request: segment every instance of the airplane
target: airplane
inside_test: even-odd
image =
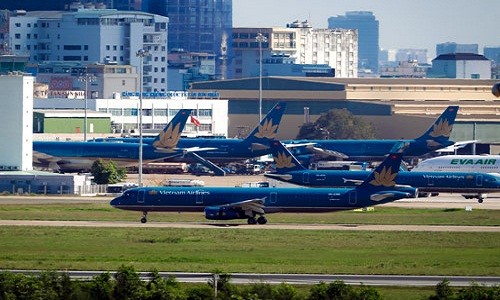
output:
[[[424,134],[417,138],[412,140],[285,140],[283,142],[300,161],[307,162],[311,160],[311,155],[315,158],[328,158],[358,160],[367,160],[380,159],[389,153],[393,152],[403,144],[406,146],[403,153],[405,157],[418,157],[430,152],[454,144],[449,139],[459,106],[449,106],[443,112],[428,129]]]
[[[224,171],[211,162],[219,162],[238,161],[265,155],[270,153],[269,142],[274,139],[280,122],[286,106],[285,102],[278,102],[245,139],[213,139],[181,138],[180,135],[190,113],[183,113],[182,123],[175,127],[169,125],[155,138],[143,138],[143,155],[144,163],[160,161],[181,162],[200,162],[216,170]],[[97,140],[90,142],[71,142],[37,141],[33,142],[34,160],[34,166],[46,167],[65,172],[88,170],[94,161],[100,158],[111,160],[121,167],[133,166],[137,164],[139,148],[139,139],[129,138],[122,139],[110,139],[113,143],[106,140]],[[171,123],[178,124],[181,119],[174,117]]]
[[[139,157],[139,143],[116,143],[94,142],[70,141],[33,141],[33,166],[40,168],[46,168],[61,172],[76,172],[89,170],[94,162],[99,158],[111,160],[119,167],[127,167],[136,165]],[[184,128],[192,109],[181,109],[161,132],[153,139],[152,143],[155,147],[143,145],[143,158],[145,163],[163,159],[178,154],[179,150],[176,149],[180,134]],[[156,151],[156,147],[161,148],[163,151]]]
[[[413,168],[413,171],[434,171],[439,172],[446,171],[471,172],[494,173],[500,173],[500,155],[445,155],[427,159],[420,162]]]
[[[182,157],[172,158],[172,161],[181,161],[190,163],[199,161],[198,155],[204,159],[220,163],[237,161],[241,161],[265,155],[270,154],[269,145],[270,141],[274,140],[286,106],[286,102],[278,102],[245,139],[229,138],[220,139],[206,138],[180,138],[177,147],[181,149],[191,149],[189,154]],[[137,143],[140,141],[136,138],[109,138],[105,139],[96,139],[99,141]],[[144,137],[143,142],[147,144],[153,143],[153,139]]]
[[[394,201],[399,199],[415,197],[417,192],[415,188],[407,186],[397,187],[394,181],[398,174],[401,161],[401,153],[395,153],[387,156],[385,160],[360,184],[350,188],[319,188],[315,189],[305,188],[253,187],[148,187],[134,188],[127,190],[120,196],[111,201],[110,205],[116,208],[144,212],[140,222],[147,223],[147,212],[176,211],[174,212],[203,211],[206,219],[215,220],[247,219],[248,224],[267,224],[266,213],[285,212],[324,212],[355,209]]]
[[[417,188],[419,195],[425,195],[442,192],[453,193],[460,193],[467,199],[477,198],[480,204],[487,197],[487,193],[500,192],[500,174],[489,174],[467,171],[449,171],[443,172],[417,171],[413,170],[411,171],[401,171],[395,180],[397,185],[405,185]],[[276,172],[266,173],[263,175],[268,178],[296,185],[311,187],[331,187],[354,186],[359,184],[369,176],[371,172],[359,170],[354,171],[334,170],[310,170],[301,165],[300,163],[281,142],[275,141],[271,143]],[[483,162],[488,163],[489,161],[486,157]],[[498,160],[500,167],[500,156]]]

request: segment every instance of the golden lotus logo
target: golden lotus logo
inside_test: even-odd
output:
[[[449,137],[451,133],[452,129],[453,126],[449,124],[448,120],[446,119],[442,119],[444,120],[441,120],[436,124],[433,125],[433,129],[431,133],[430,132],[430,136],[435,137],[443,136],[445,137]]]
[[[176,147],[178,142],[180,138],[180,124],[178,124],[174,126],[169,126],[166,131],[162,131],[160,134],[159,139],[153,143],[154,146],[160,148],[172,148]]]
[[[273,119],[267,119],[258,127],[258,131],[255,135],[255,137],[259,138],[263,138],[274,139],[276,134],[276,132],[278,125],[273,125],[272,120]]]
[[[148,193],[150,195],[156,195],[159,193],[155,190],[149,190]]]
[[[397,175],[397,173],[393,173],[391,172],[391,168],[386,169],[384,166],[380,172],[381,173],[375,172],[374,171],[374,176],[375,178],[371,181],[370,182],[371,185],[378,186],[384,186],[388,187],[396,185],[395,184],[394,178],[395,179]]]
[[[295,167],[295,163],[292,162],[292,157],[290,156],[288,156],[284,153],[282,153],[278,152],[277,157],[274,157],[274,160],[276,164],[276,168],[278,169],[289,168]]]

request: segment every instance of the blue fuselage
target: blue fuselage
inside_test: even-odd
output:
[[[62,171],[82,170],[89,169],[94,161],[100,158],[113,161],[119,166],[123,167],[136,165],[139,158],[139,143],[111,142],[65,142],[43,141],[33,141],[34,161],[34,165],[41,167],[48,167],[49,162],[57,163]],[[195,162],[196,160],[188,153],[184,153],[182,149],[195,147],[202,148],[217,148],[213,149],[203,150],[195,153],[202,157],[215,162],[236,161],[261,156],[270,153],[270,149],[252,149],[252,144],[247,143],[242,140],[236,139],[213,140],[213,139],[187,139],[183,142],[179,142],[178,149],[169,151],[165,151],[158,149],[147,143],[143,143],[143,158],[144,162],[164,159],[170,161]]]
[[[405,157],[418,157],[437,149],[454,144],[450,141],[444,141],[438,146],[429,146],[426,141],[416,140],[288,140],[282,142],[285,144],[299,144],[314,143],[314,147],[339,152],[349,157],[349,160],[359,160],[380,159],[389,153],[394,152],[399,145],[406,144],[407,146],[403,152]],[[288,149],[296,157],[298,157],[311,154],[310,150],[306,147],[292,147]]]
[[[302,188],[262,188],[220,187],[204,187],[198,188],[186,187],[150,187],[146,188],[135,188],[126,191],[120,196],[111,201],[111,206],[122,209],[146,212],[151,211],[202,211],[207,207],[218,207],[252,199],[265,199],[265,213],[282,212],[322,212],[352,209],[385,203],[406,197],[414,196],[414,189],[402,190],[401,194],[378,201],[369,200],[371,193],[367,190],[351,188],[320,188],[316,189]],[[409,195],[403,195],[406,191]]]
[[[500,175],[480,173],[448,172],[430,172],[400,171],[395,180],[398,185],[408,185],[418,188],[420,192],[483,193],[500,192]],[[371,171],[348,171],[326,170],[306,170],[302,171],[291,171],[284,174],[273,173],[265,174],[266,177],[298,185],[312,187],[332,187],[355,186],[355,181],[364,181],[369,175]]]

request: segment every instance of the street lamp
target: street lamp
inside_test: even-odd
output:
[[[143,63],[144,57],[148,56],[149,52],[144,49],[140,49],[136,52],[136,56],[139,57],[140,62],[139,75],[139,132],[139,154],[138,177],[138,186],[142,188],[142,179],[143,151],[142,118],[142,101],[143,79]]]
[[[263,120],[262,119],[262,44],[263,42],[267,42],[267,38],[261,33],[257,33],[256,40],[259,44],[259,121]]]
[[[97,80],[97,77],[92,74],[90,74],[86,71],[85,70],[85,74],[79,77],[78,80],[85,83],[84,107],[84,141],[87,141],[87,109],[88,89],[88,84]]]

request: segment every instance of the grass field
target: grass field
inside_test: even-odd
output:
[[[38,269],[116,269],[122,264],[132,264],[137,270],[194,271],[210,272],[215,269],[231,272],[303,273],[388,274],[465,275],[500,275],[499,233],[406,232],[332,231],[302,230],[242,230],[230,227],[202,229],[138,228],[82,228],[16,227],[2,226],[0,230],[0,242],[2,249],[0,256],[1,268]],[[498,210],[476,210],[469,212],[458,209],[411,209],[378,207],[374,211],[364,212],[353,211],[321,214],[275,214],[268,216],[272,223],[363,224],[476,225],[498,226],[500,215]],[[6,204],[0,205],[0,219],[69,220],[115,220],[138,221],[139,213],[113,209],[106,203],[78,204]],[[163,221],[206,222],[201,213],[156,213],[150,215],[150,221]]]
[[[298,230],[243,230],[232,227],[211,227],[206,229],[152,228],[100,228],[0,226],[0,269],[51,269],[116,270],[121,265],[132,265],[138,272],[151,270],[211,272],[216,269],[225,272],[377,274],[447,275],[500,275],[500,233],[426,232],[390,232]],[[374,211],[364,212],[353,211],[321,214],[275,214],[267,216],[271,223],[365,224],[464,225],[500,226],[500,210],[476,210],[469,212],[459,209],[413,209],[378,207]],[[110,207],[108,203],[60,204],[4,204],[0,203],[0,219],[37,220],[105,220],[138,221],[140,213],[117,210]],[[433,288],[400,288],[380,287],[384,299],[421,299],[432,293]],[[149,217],[150,222],[207,222],[201,213],[151,213]]]

